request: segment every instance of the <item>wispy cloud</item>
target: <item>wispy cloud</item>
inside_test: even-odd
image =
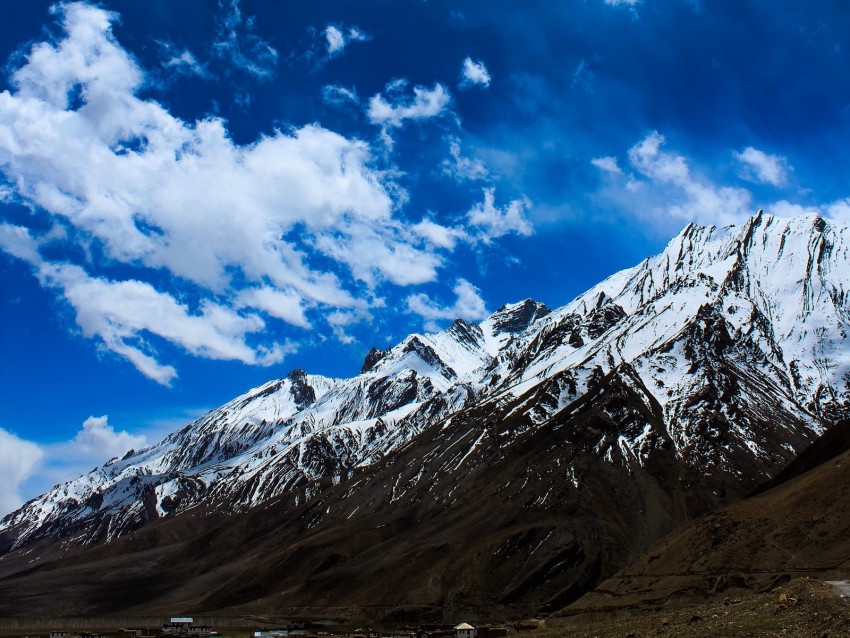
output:
[[[459,86],[462,88],[468,88],[474,86],[488,87],[491,81],[491,77],[485,65],[480,61],[475,61],[468,57],[463,60],[461,71],[461,78]]]
[[[476,230],[478,238],[485,243],[489,243],[494,239],[513,233],[525,236],[531,235],[534,228],[524,212],[531,206],[531,202],[526,198],[514,199],[501,209],[495,205],[495,188],[485,188],[483,202],[474,205],[467,214],[468,223]]]
[[[370,122],[381,127],[380,138],[388,149],[392,149],[394,144],[390,129],[402,127],[406,121],[420,122],[438,117],[448,112],[448,106],[451,100],[451,95],[443,85],[438,83],[431,89],[421,86],[414,86],[411,94],[407,91],[408,81],[404,79],[396,79],[387,84],[383,93],[377,94],[370,98],[366,113]]]
[[[602,157],[591,159],[591,164],[603,172],[615,175],[621,175],[623,172],[619,165],[616,157],[610,156]]]
[[[322,90],[322,99],[325,104],[336,106],[341,106],[349,104],[358,105],[360,101],[355,88],[347,88],[337,84],[325,85]]]
[[[361,30],[356,26],[349,27],[333,25],[328,25],[324,31],[328,57],[334,57],[340,55],[349,44],[353,42],[362,42],[370,40],[370,36]]]
[[[813,213],[836,219],[850,218],[850,200],[839,200],[829,203],[797,203],[784,200],[754,204],[754,196],[751,191],[738,185],[719,183],[714,179],[692,168],[694,161],[673,150],[666,150],[666,138],[657,131],[652,131],[628,150],[628,170],[621,168],[615,156],[593,158],[590,163],[610,177],[600,195],[618,203],[626,214],[635,215],[667,229],[688,221],[706,224],[724,225],[737,223],[755,213],[758,208],[783,216]],[[787,183],[788,162],[784,157],[768,154],[748,146],[744,151],[732,153],[742,165],[740,177],[758,183],[781,186]]]
[[[778,187],[786,184],[789,170],[787,159],[781,156],[768,154],[751,146],[740,152],[734,152],[734,157],[741,163],[741,176],[749,181],[773,185]]]
[[[630,163],[637,172],[655,184],[672,187],[675,197],[671,198],[671,204],[664,209],[664,214],[680,220],[692,220],[708,223],[728,224],[739,221],[752,213],[752,194],[745,189],[729,186],[717,186],[709,180],[694,176],[685,157],[675,152],[664,151],[661,147],[665,144],[665,137],[656,131],[652,132],[630,149],[628,155]],[[633,189],[641,185],[637,182],[632,182]]]
[[[425,326],[426,330],[435,331],[439,330],[438,320],[452,320],[458,318],[475,321],[485,318],[488,314],[485,303],[481,297],[479,290],[467,280],[459,277],[454,288],[455,302],[444,306],[423,294],[410,295],[406,300],[408,312],[418,315],[426,321]]]
[[[453,250],[458,241],[469,239],[468,235],[462,229],[455,227],[449,227],[438,224],[428,219],[424,219],[412,227],[413,232],[432,244],[441,248]]]
[[[476,158],[472,158],[462,155],[460,140],[455,137],[448,137],[449,145],[450,159],[445,159],[441,164],[442,173],[451,177],[457,181],[472,181],[484,179],[488,176],[488,171],[482,161]]]
[[[268,80],[274,75],[279,57],[278,51],[256,33],[256,25],[254,16],[243,17],[238,0],[219,0],[219,7],[224,12],[218,23],[218,32],[214,50],[217,56],[260,80]]]
[[[189,49],[184,49],[180,50],[171,43],[163,41],[159,41],[160,48],[162,49],[163,59],[161,63],[163,67],[172,71],[175,73],[185,75],[192,75],[204,78],[210,78],[211,74],[206,65],[202,64]]]

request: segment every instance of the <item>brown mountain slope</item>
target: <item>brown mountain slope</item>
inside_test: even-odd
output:
[[[237,517],[222,519],[192,518],[191,512],[150,526],[109,544],[59,556],[41,547],[38,561],[26,549],[5,556],[0,565],[0,615],[154,613],[290,613],[348,615],[403,619],[505,616],[520,616],[563,607],[624,565],[677,524],[744,495],[740,480],[724,472],[706,475],[679,460],[655,406],[628,366],[599,378],[597,388],[545,421],[534,425],[528,413],[543,403],[557,401],[568,378],[556,376],[519,399],[468,411],[426,432],[405,448],[294,509],[292,495]],[[620,437],[646,431],[646,454],[640,459],[620,448]]]
[[[684,605],[715,596],[726,597],[749,591],[769,589],[793,577],[806,575],[821,579],[844,579],[850,576],[850,482],[850,441],[847,436],[850,425],[845,421],[827,432],[782,473],[783,482],[768,490],[699,519],[664,538],[633,563],[563,611],[560,615],[605,614],[623,610],[656,609]]]

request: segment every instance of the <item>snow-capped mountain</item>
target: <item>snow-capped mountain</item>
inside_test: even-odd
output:
[[[479,324],[457,320],[443,332],[410,336],[388,351],[371,350],[358,376],[336,380],[297,371],[246,393],[149,448],[112,461],[33,500],[0,521],[0,549],[12,550],[42,538],[59,538],[66,547],[113,539],[148,522],[184,512],[240,511],[281,496],[294,507],[316,497],[331,484],[349,481],[356,492],[355,469],[380,465],[403,452],[422,465],[384,496],[368,499],[374,506],[420,498],[442,479],[458,482],[457,469],[544,427],[562,427],[590,409],[605,423],[583,430],[580,447],[609,465],[656,476],[659,455],[696,476],[706,476],[719,498],[744,493],[776,472],[829,424],[850,413],[850,227],[813,216],[785,219],[759,214],[741,226],[723,228],[688,226],[658,255],[612,276],[555,312],[532,300],[504,306]],[[576,464],[561,469],[577,490],[586,478]],[[444,490],[440,507],[450,507],[454,490]],[[416,446],[432,445],[430,456],[409,451]]]
[[[480,379],[501,348],[534,321],[550,311],[541,304],[529,300],[503,307],[479,325],[457,320],[448,329],[435,334],[411,335],[389,351],[371,350],[359,375],[349,379],[332,379],[295,370],[283,379],[273,381],[252,390],[209,413],[147,449],[118,458],[31,501],[0,521],[0,533],[6,533],[9,550],[46,535],[61,537],[68,546],[111,539],[152,520],[190,509],[238,511],[301,487],[306,492],[295,496],[297,503],[328,481],[338,482],[356,467],[367,465],[406,442],[425,427],[471,403],[481,394]]]

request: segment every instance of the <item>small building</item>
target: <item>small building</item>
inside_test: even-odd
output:
[[[194,619],[190,617],[171,617],[169,623],[162,626],[162,633],[170,635],[191,635],[195,637],[209,635],[213,632],[209,627],[193,627]]]
[[[49,638],[69,638],[70,636],[69,632],[64,630],[59,630],[55,631],[51,631],[49,634]]]
[[[477,638],[477,632],[475,628],[469,624],[464,622],[455,626],[456,638]]]

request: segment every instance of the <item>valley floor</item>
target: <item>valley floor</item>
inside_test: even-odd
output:
[[[534,638],[642,638],[650,636],[666,636],[680,638],[720,638],[767,637],[832,638],[850,635],[850,599],[840,597],[835,588],[823,581],[800,577],[768,592],[711,602],[706,602],[674,610],[635,611],[614,619],[602,619],[589,616],[563,619],[561,626],[554,626],[551,620],[547,629],[533,633]]]

